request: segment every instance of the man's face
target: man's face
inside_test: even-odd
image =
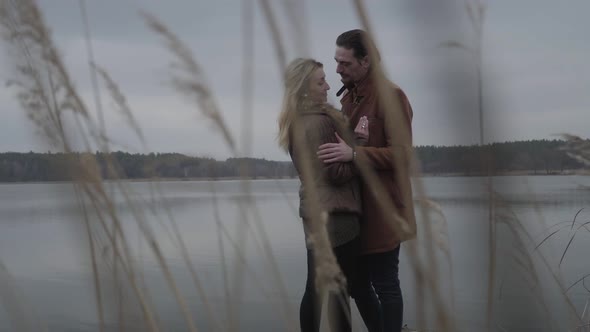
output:
[[[337,63],[336,71],[341,77],[341,82],[346,85],[350,85],[359,81],[366,76],[369,68],[369,63],[368,56],[366,56],[362,59],[357,59],[354,55],[353,49],[348,49],[343,47],[337,46],[335,54],[335,59]]]

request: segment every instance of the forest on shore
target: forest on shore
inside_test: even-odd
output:
[[[176,153],[162,153],[134,154],[120,151],[107,154],[98,152],[94,154],[82,153],[66,153],[8,152],[0,153],[0,182],[31,182],[68,181],[72,179],[71,166],[85,157],[95,157],[104,179],[116,178],[129,179],[202,179],[235,178],[242,176],[250,178],[283,178],[296,177],[296,171],[290,161],[275,161],[257,158],[230,158],[222,161],[204,157],[194,157]],[[589,170],[587,166],[569,155],[564,147],[566,142],[559,140],[532,140],[502,143],[495,143],[483,146],[415,146],[415,154],[422,176],[443,176],[447,175],[466,176],[484,175],[490,172],[494,175],[521,174],[551,175],[556,174],[571,174]],[[114,172],[108,172],[107,160],[112,160],[116,166]]]

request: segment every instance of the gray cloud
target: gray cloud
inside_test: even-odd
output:
[[[230,154],[221,137],[191,103],[178,95],[168,84],[171,57],[159,38],[148,29],[137,14],[140,8],[155,14],[192,47],[195,56],[204,69],[208,80],[229,127],[240,143],[243,119],[241,98],[242,46],[241,1],[177,1],[172,4],[153,0],[115,1],[87,1],[96,60],[109,71],[126,95],[153,151],[174,151],[195,155],[207,155],[222,159]],[[517,2],[499,0],[489,3],[484,34],[484,65],[487,139],[501,141],[519,139],[548,138],[551,133],[566,132],[584,135],[583,123],[590,123],[587,110],[590,100],[584,87],[590,86],[590,68],[585,62],[590,54],[590,48],[585,35],[589,25],[583,16],[590,10],[590,5],[582,0],[569,2],[567,7],[551,1],[524,0]],[[442,41],[454,38],[468,44],[472,37],[462,1],[408,0],[393,2],[375,0],[366,3],[385,66],[390,77],[406,90],[414,109],[414,138],[416,144],[470,144],[478,141],[474,72],[473,61],[459,51],[435,48]],[[312,56],[323,62],[331,87],[330,100],[338,106],[335,93],[340,87],[333,60],[334,40],[341,31],[359,27],[360,23],[350,3],[340,3],[308,1],[287,9],[273,1],[289,59],[299,56]],[[270,34],[260,8],[256,7],[254,42],[254,76],[250,83],[254,87],[253,156],[282,160],[289,159],[275,144],[276,124],[282,93],[282,82]],[[41,4],[70,71],[89,107],[93,109],[80,11],[76,3],[52,0],[41,0]],[[45,150],[13,100],[12,93],[0,93],[3,115],[0,127],[0,150]],[[138,141],[109,105],[106,92],[102,90],[109,132],[124,149],[139,150]],[[288,21],[285,11],[303,11],[306,15],[298,17],[305,27],[300,31]],[[0,78],[10,77],[10,64],[2,60]]]

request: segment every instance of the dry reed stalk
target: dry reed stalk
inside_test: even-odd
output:
[[[93,69],[93,65],[95,62],[94,57],[94,53],[90,36],[91,36],[89,19],[88,18],[86,7],[86,0],[79,0],[79,4],[81,16],[84,27],[86,46],[88,59],[89,71],[92,87],[93,93],[97,116],[99,123],[99,131],[103,140],[107,138],[103,111],[101,98],[96,70]]]
[[[76,197],[77,197],[79,206],[81,206],[86,230],[88,239],[92,268],[92,272],[94,284],[97,309],[98,310],[99,326],[99,331],[102,332],[104,331],[104,326],[105,322],[104,317],[104,312],[102,296],[102,290],[100,281],[98,268],[97,257],[95,246],[95,242],[91,228],[88,212],[87,212],[85,203],[76,192]],[[76,191],[77,187],[74,187],[75,192]]]
[[[276,57],[279,63],[280,72],[282,73],[287,66],[286,53],[285,48],[282,42],[282,39],[278,24],[271,6],[271,2],[267,0],[259,0],[264,16],[266,19],[271,35],[276,54]]]
[[[190,258],[188,250],[177,223],[170,208],[164,203],[163,208],[172,227],[172,234],[169,235],[175,242],[177,244],[183,259],[191,275],[192,281],[205,308],[207,315],[206,315],[209,320],[210,327],[216,330],[221,329],[221,324],[215,315],[209,299],[206,293],[203,283],[199,277],[195,267]],[[165,196],[160,187],[156,185],[155,188],[159,197]],[[147,205],[153,207],[152,214],[157,215],[154,205]],[[161,221],[161,225],[165,227],[164,221]]]
[[[511,208],[502,198],[499,194],[494,192],[493,198],[495,206],[494,223],[497,225],[505,225],[513,237],[513,245],[512,250],[506,254],[516,266],[521,268],[521,273],[524,273],[524,278],[530,285],[532,290],[535,288],[541,288],[541,283],[538,276],[532,256],[527,249],[527,244],[523,238],[523,232],[528,233],[525,227]],[[550,318],[550,311],[542,295],[542,292],[532,292],[542,307],[545,316]],[[499,299],[502,295],[503,281],[501,279],[499,289]],[[506,270],[506,273],[513,275],[515,270]],[[496,325],[499,319],[495,319]],[[492,301],[496,298],[494,294]],[[555,322],[549,321],[553,324]]]
[[[345,279],[336,261],[326,229],[327,217],[318,204],[317,195],[317,188],[313,185],[305,189],[309,196],[308,201],[312,202],[309,206],[310,215],[307,225],[308,240],[313,249],[316,277],[315,284],[318,291],[322,298],[326,298],[327,294],[332,291],[341,289],[345,289]],[[283,73],[286,67],[286,55],[280,32],[269,1],[263,0],[259,0],[270,31],[278,62],[280,72]],[[298,153],[302,158],[302,168],[300,176],[302,182],[314,184],[314,180],[312,161],[316,156],[310,151],[305,151],[302,147],[306,145],[303,139],[304,135],[301,128],[294,125],[294,133],[293,138],[295,141],[293,145],[298,149]],[[288,12],[288,16],[293,20],[300,19],[293,16],[293,12]]]
[[[216,227],[216,234],[217,232],[219,250],[221,258],[222,275],[224,288],[225,302],[228,317],[227,318],[227,322],[228,324],[226,328],[227,330],[231,330],[237,323],[235,322],[234,313],[231,306],[232,304],[230,291],[229,286],[229,281],[227,269],[226,256],[224,248],[224,244],[222,234],[223,224],[219,212],[219,208],[217,202],[217,196],[215,193],[215,189],[213,184],[211,182],[210,187],[210,192],[212,193],[214,210],[214,216]]]
[[[417,245],[415,241],[410,241],[406,244],[416,280],[418,297],[417,301],[418,329],[424,329],[425,315],[423,306],[425,302],[425,294],[422,288],[425,285],[431,294],[436,315],[437,328],[441,331],[454,331],[454,320],[445,305],[437,282],[438,272],[432,238],[433,234],[430,227],[427,208],[423,205],[421,211],[425,221],[426,249],[432,271],[418,259]],[[363,179],[374,192],[373,197],[381,197],[377,201],[379,207],[386,215],[390,215],[390,227],[403,238],[415,233],[416,229],[410,229],[406,223],[385,199],[387,195],[381,182],[377,180],[375,173],[362,158],[359,158],[358,167],[362,175]],[[394,128],[394,123],[402,123],[406,121],[401,108],[402,104],[398,97],[390,93],[384,71],[374,51],[369,53],[373,69],[373,78],[377,83],[378,95],[387,109],[385,113],[385,128]],[[392,168],[398,170],[408,170],[413,159],[413,146],[395,145],[399,141],[406,141],[411,142],[409,128],[402,126],[397,126],[395,132],[392,132],[394,144],[391,148],[391,153],[399,157],[392,158]],[[374,42],[375,40],[370,23],[363,1],[355,0],[354,4],[363,28]],[[418,183],[417,187],[419,196],[425,196],[422,186]]]
[[[221,132],[226,143],[234,155],[237,151],[233,137],[229,129],[226,125],[220,110],[217,106],[211,91],[205,82],[204,74],[199,64],[195,61],[190,48],[186,45],[153,15],[142,12],[141,14],[148,26],[155,32],[163,38],[167,45],[167,48],[172,52],[175,57],[174,67],[178,69],[172,76],[172,83],[174,87],[185,95],[195,99],[202,114],[213,123],[214,127]],[[220,228],[221,221],[217,214],[215,217],[222,261],[226,300],[226,304],[229,316],[228,318],[230,331],[236,323],[233,313],[228,286],[227,272],[225,269],[225,253]]]
[[[477,106],[479,126],[480,157],[481,167],[486,175],[486,181],[488,197],[488,249],[489,253],[488,268],[487,299],[487,329],[491,330],[493,326],[493,316],[495,284],[496,266],[496,241],[497,243],[496,234],[495,209],[493,197],[493,185],[490,168],[492,155],[489,146],[485,145],[483,85],[482,67],[483,41],[483,31],[486,9],[485,4],[479,0],[465,0],[464,7],[470,21],[472,29],[475,35],[475,45],[471,47],[460,42],[452,40],[441,43],[438,47],[455,48],[460,49],[468,52],[474,59],[476,75],[477,95]]]
[[[328,292],[344,288],[345,280],[334,255],[326,227],[328,216],[323,210],[319,203],[318,189],[316,187],[312,158],[316,158],[315,151],[310,151],[306,150],[304,129],[298,126],[298,121],[293,122],[293,148],[297,149],[296,154],[302,158],[300,174],[301,182],[306,184],[306,202],[309,202],[308,209],[308,221],[305,226],[307,230],[309,244],[313,249],[313,254],[315,262],[316,276],[315,284],[319,294],[325,296]]]
[[[512,209],[506,200],[501,197],[498,193],[494,193],[494,199],[498,205],[498,211],[495,222],[506,226],[514,238],[516,245],[519,263],[523,268],[523,272],[533,281],[535,285],[540,285],[539,276],[540,272],[538,272],[533,261],[534,257],[538,258],[543,265],[550,274],[552,280],[559,289],[564,303],[567,307],[570,314],[573,314],[574,324],[578,324],[582,323],[582,317],[579,316],[573,303],[567,294],[570,288],[565,287],[558,272],[553,270],[545,256],[537,250],[540,244],[531,235],[523,223]],[[532,293],[538,298],[538,302],[543,307],[548,323],[555,324],[560,324],[551,320],[550,311],[543,297],[542,291]],[[517,256],[513,255],[511,257],[516,260]],[[567,226],[571,226],[570,221]],[[576,218],[574,216],[574,223]]]
[[[152,251],[155,255],[163,273],[179,305],[188,326],[191,331],[197,331],[195,323],[189,310],[186,302],[181,294],[179,289],[169,268],[165,258],[157,242],[155,234],[146,221],[143,211],[137,208],[134,203],[129,205],[135,218],[138,228],[142,231],[143,235]],[[126,202],[131,202],[131,199],[129,189],[120,182],[118,182],[120,191],[124,196]]]
[[[495,288],[496,262],[496,233],[495,212],[493,196],[493,185],[490,168],[492,155],[489,146],[485,145],[484,125],[483,80],[482,74],[483,34],[483,29],[486,10],[485,4],[479,0],[465,0],[465,8],[470,19],[475,36],[475,47],[470,50],[474,58],[476,66],[477,97],[478,103],[478,113],[482,171],[487,169],[486,173],[488,197],[488,242],[489,250],[487,300],[487,324],[488,330],[492,328],[493,314],[493,301]]]
[[[11,275],[1,260],[0,263],[0,303],[8,315],[8,319],[12,321],[12,327],[17,331],[32,331],[48,331],[47,327],[33,314],[32,308],[24,299],[16,282],[15,278]]]
[[[73,115],[75,122],[73,129],[79,131],[86,149],[90,151],[92,142],[87,138],[94,137],[99,146],[103,146],[98,129],[73,85],[54,45],[42,19],[41,13],[34,1],[12,1],[4,0],[2,4],[0,15],[2,25],[6,32],[6,40],[20,56],[17,65],[19,79],[11,82],[20,89],[19,98],[28,115],[54,146],[58,146],[66,152],[72,151],[67,133],[70,128],[65,126],[63,119],[65,111],[70,111]],[[128,278],[139,301],[148,326],[153,332],[158,329],[152,310],[137,283],[131,256],[122,228],[111,199],[105,190],[94,156],[86,154],[82,163],[77,162],[70,165],[72,177],[80,187],[82,193],[90,200],[99,220],[99,224],[113,249],[114,257],[113,267],[115,271],[120,265]],[[145,236],[161,267],[191,330],[196,331],[196,327],[178,290],[153,235],[146,226],[144,217],[134,212],[138,226]],[[115,101],[131,126],[143,141],[143,136],[132,115],[123,95],[106,73],[102,71],[103,76]],[[95,265],[95,254],[93,237],[89,236],[97,294],[101,292]],[[116,164],[111,160],[107,160],[107,169],[110,174],[116,174]],[[128,205],[132,204],[125,188],[120,186]],[[101,303],[98,307],[100,324],[102,329],[102,307]],[[109,229],[107,220],[112,220],[113,230]],[[87,210],[83,207],[83,215],[88,218]],[[120,253],[119,246],[123,249],[124,257]]]
[[[201,114],[207,118],[222,135],[226,144],[230,149],[233,155],[237,155],[237,150],[233,136],[225,122],[212,92],[206,82],[204,76],[205,75],[201,67],[196,61],[189,47],[185,44],[171,31],[161,22],[154,16],[145,12],[140,12],[141,15],[149,28],[161,37],[166,44],[168,50],[172,52],[175,61],[172,65],[175,70],[171,78],[173,87],[188,97],[193,98],[199,107]]]
[[[255,82],[254,75],[254,0],[241,0],[242,46],[242,69],[241,86],[242,120],[241,135],[242,147],[241,151],[242,157],[249,158],[252,152],[254,93]],[[245,260],[240,258],[239,249],[237,249],[238,258],[235,264],[235,270],[232,287],[234,299],[228,307],[230,317],[236,317],[238,309],[241,305],[241,301],[243,294],[243,270],[247,268],[247,264]],[[247,176],[251,170],[249,159],[242,159],[239,166],[241,180],[240,185],[243,197],[248,202],[238,202],[240,210],[246,213],[247,206],[251,201],[252,195],[250,185]],[[245,248],[248,237],[247,233],[250,223],[247,215],[245,222],[239,223],[237,232],[238,236],[237,243],[237,248]],[[235,324],[230,324],[229,330],[234,331],[236,328]],[[235,323],[238,319],[231,319],[230,322]]]
[[[184,95],[196,101],[200,112],[213,123],[216,129],[221,132],[225,142],[234,157],[238,154],[234,139],[224,120],[221,112],[210,89],[206,84],[203,71],[195,59],[189,47],[185,44],[161,22],[154,16],[148,13],[142,12],[141,14],[148,26],[162,38],[175,58],[173,64],[176,71],[172,73],[172,85]],[[254,201],[250,205],[254,214],[253,220],[261,239],[264,252],[271,267],[273,276],[278,286],[283,306],[283,313],[288,328],[292,329],[295,324],[290,315],[291,309],[287,300],[287,293],[272,251],[268,237],[261,222],[260,214]],[[245,217],[244,225],[249,225],[249,215],[245,205],[240,204],[241,215]],[[233,298],[234,302],[239,302],[239,298]]]
[[[298,56],[307,57],[310,55],[309,42],[309,35],[308,31],[309,23],[306,14],[306,5],[305,1],[289,0],[282,1],[283,7],[283,11],[287,17],[287,20],[290,27],[289,31],[291,32],[290,39],[294,40],[293,45],[294,49],[297,50]]]
[[[41,12],[34,1],[3,1],[1,5],[0,20],[5,33],[5,39],[19,57],[15,57],[18,79],[12,81],[20,91],[18,95],[22,106],[26,110],[29,117],[42,131],[52,144],[67,152],[71,152],[70,144],[66,132],[63,119],[64,111],[70,111],[73,115],[78,126],[75,130],[83,132],[85,128],[94,133],[95,129],[89,117],[84,104],[75,89],[60,58],[42,18]],[[79,164],[73,164],[69,166],[79,174],[73,174],[74,178],[84,173],[93,175],[84,170],[76,169]],[[96,181],[96,176],[85,179],[87,185],[91,181]],[[84,134],[84,146],[89,149],[90,145]],[[84,121],[81,126],[80,116]]]
[[[141,128],[139,124],[135,118],[131,109],[126,100],[125,95],[121,91],[119,87],[116,83],[111,77],[106,70],[94,64],[91,65],[95,70],[92,72],[97,71],[100,76],[103,80],[109,93],[118,109],[118,113],[122,115],[126,123],[131,127],[135,134],[139,139],[144,149],[146,148],[146,143],[144,135]]]

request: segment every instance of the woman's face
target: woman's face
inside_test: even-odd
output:
[[[327,91],[331,88],[328,84],[325,79],[325,71],[321,68],[317,68],[312,74],[309,81],[309,97],[313,103],[317,103],[322,104],[327,102]]]

